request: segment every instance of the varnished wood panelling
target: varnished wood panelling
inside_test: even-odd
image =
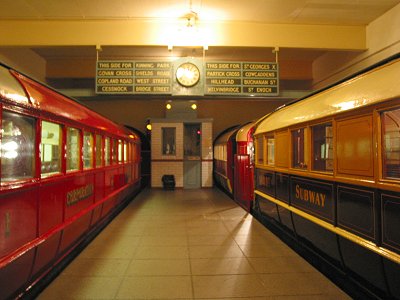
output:
[[[287,168],[289,165],[289,150],[288,152],[289,146],[289,132],[287,131],[282,131],[277,133],[276,132],[275,139],[276,143],[275,158],[275,165],[278,167],[282,167]]]
[[[342,120],[337,122],[337,174],[341,175],[362,176],[373,177],[373,125],[372,116],[364,116],[347,120]]]

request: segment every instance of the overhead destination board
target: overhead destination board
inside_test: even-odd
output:
[[[242,92],[242,69],[242,63],[234,62],[205,62],[205,89],[204,93],[211,95],[240,95]]]
[[[262,96],[266,97],[279,95],[279,77],[278,64],[274,62],[236,62],[232,61],[216,62],[197,62],[198,69],[201,70],[200,79],[197,83],[192,86],[186,87],[179,87],[179,82],[174,78],[176,69],[173,62],[157,61],[98,61],[96,68],[96,93],[101,94],[149,94],[180,95],[190,95],[191,89],[197,89],[197,94],[204,95],[228,95],[240,97],[247,96]]]
[[[101,94],[129,94],[133,93],[134,71],[134,61],[98,61],[96,67],[96,93]]]
[[[251,62],[205,62],[205,94],[212,95],[263,96],[275,96],[279,94],[278,83],[278,63]]]
[[[171,62],[141,62],[135,61],[135,85],[134,89],[135,93],[152,94],[171,94]]]
[[[96,71],[96,93],[101,94],[171,94],[171,78],[172,74],[171,69],[171,62],[165,62],[124,61],[98,61]]]
[[[278,95],[278,68],[277,63],[259,63],[252,62],[248,63],[243,63],[242,69],[243,71],[243,93],[249,95]]]

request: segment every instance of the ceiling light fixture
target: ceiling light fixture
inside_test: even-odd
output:
[[[206,50],[208,49],[208,45],[204,41],[203,34],[198,25],[199,18],[198,13],[193,10],[192,5],[192,0],[190,0],[189,7],[189,11],[179,18],[180,22],[182,25],[178,27],[174,33],[171,32],[170,39],[168,43],[168,50],[171,52],[174,46],[181,46],[185,47],[186,46],[201,47]]]

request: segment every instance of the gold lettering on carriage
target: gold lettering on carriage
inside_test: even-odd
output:
[[[11,221],[10,212],[6,212],[5,215],[5,237],[7,238],[9,237],[11,232],[10,229],[10,223]]]
[[[326,194],[317,192],[307,189],[300,187],[300,185],[296,185],[296,196],[295,194],[296,199],[300,199],[301,200],[320,207],[324,207],[325,206]]]
[[[89,184],[73,190],[72,190],[67,193],[67,206],[71,206],[79,202],[80,201],[85,199],[92,195],[94,190],[93,184]]]

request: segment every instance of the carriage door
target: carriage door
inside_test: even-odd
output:
[[[184,180],[183,185],[185,189],[192,189],[201,187],[201,123],[190,123],[188,124],[184,124]]]
[[[234,200],[238,203],[248,211],[250,211],[252,198],[252,176],[250,160],[250,156],[246,154],[247,155],[235,155],[234,161],[235,167],[236,173],[235,171],[234,186]]]

